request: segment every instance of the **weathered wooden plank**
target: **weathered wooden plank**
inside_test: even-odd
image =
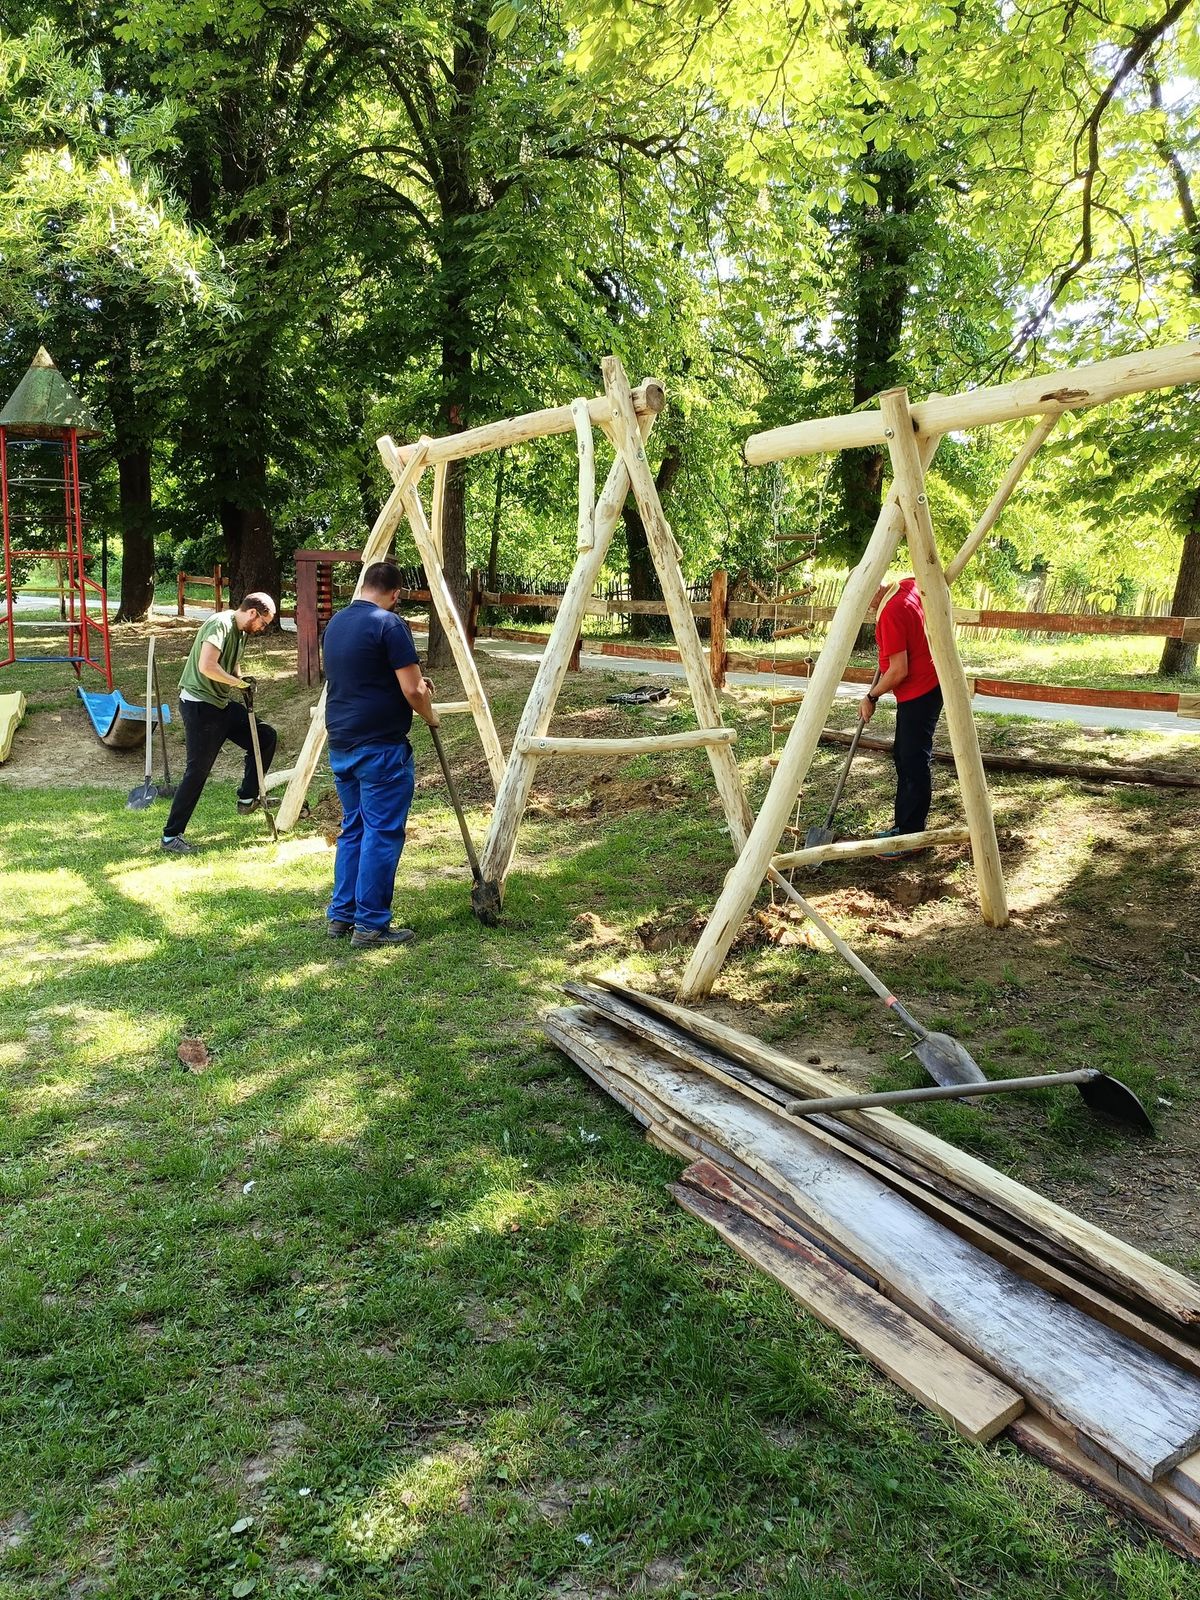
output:
[[[1187,1277],[922,1128],[887,1110],[847,1113],[840,1119],[997,1205],[1073,1255],[1090,1264],[1132,1296],[1184,1325],[1200,1323],[1200,1286]],[[842,1093],[845,1086],[829,1075],[802,1064],[747,1035],[697,1011],[639,991],[609,978],[596,979],[602,986],[667,1019],[699,1039],[788,1088],[814,1096]]]
[[[1026,1409],[1023,1397],[802,1239],[785,1229],[771,1230],[745,1212],[742,1203],[745,1192],[710,1163],[702,1162],[688,1168],[681,1183],[670,1187],[680,1205],[712,1226],[741,1256],[780,1282],[807,1311],[844,1338],[903,1389],[970,1440],[984,1442],[994,1437]]]
[[[619,1070],[683,1113],[695,1128],[797,1201],[820,1228],[894,1288],[897,1298],[933,1322],[940,1332],[1052,1415],[1063,1417],[1136,1473],[1153,1481],[1200,1446],[1200,1382],[1045,1291],[942,1227],[886,1185],[816,1139],[811,1133],[710,1079],[682,1071],[644,1047],[626,1042],[619,1052]],[[606,1025],[579,1015],[574,1023],[602,1056],[612,1037]]]
[[[1064,1431],[1030,1410],[1025,1412],[1008,1429],[1008,1437],[1021,1448],[1075,1483],[1087,1489],[1107,1504],[1152,1526],[1175,1548],[1193,1558],[1200,1558],[1200,1537],[1191,1537],[1184,1533],[1170,1517],[1155,1509],[1139,1494],[1134,1493],[1124,1484],[1086,1456]]]

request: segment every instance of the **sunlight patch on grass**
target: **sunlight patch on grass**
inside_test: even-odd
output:
[[[473,1235],[513,1233],[533,1222],[543,1224],[546,1219],[535,1195],[509,1188],[496,1188],[481,1195],[466,1209],[444,1220],[430,1235],[431,1246],[439,1247],[461,1244]]]
[[[172,1026],[155,1012],[136,1013],[123,1009],[100,1008],[75,1003],[51,1005],[32,1013],[34,1019],[57,1019],[56,1042],[64,1052],[69,1052],[72,1065],[90,1067],[135,1056],[141,1057],[162,1052]]]
[[[0,1070],[22,1066],[30,1053],[27,1044],[14,1040],[0,1043]]]
[[[342,1538],[351,1551],[375,1561],[393,1560],[412,1547],[425,1533],[432,1519],[455,1511],[468,1487],[479,1475],[484,1461],[480,1452],[466,1441],[457,1441],[445,1449],[425,1455],[404,1470],[393,1475],[370,1495],[363,1507],[346,1517],[341,1530]]]

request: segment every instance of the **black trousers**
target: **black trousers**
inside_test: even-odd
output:
[[[258,791],[248,713],[240,701],[231,701],[222,709],[203,702],[179,699],[179,707],[184,725],[186,741],[186,767],[163,832],[165,838],[174,837],[184,832],[219,753],[226,741],[232,742],[246,753],[242,779],[238,789],[238,799],[256,798]],[[276,729],[258,720],[258,731],[264,774],[269,770],[278,742]]]
[[[923,695],[897,703],[893,758],[897,773],[897,788],[895,806],[895,825],[898,833],[918,832],[925,828],[932,800],[932,755],[935,729],[942,710],[943,698],[940,685]]]

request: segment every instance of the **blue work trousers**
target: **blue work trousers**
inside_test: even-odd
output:
[[[342,826],[336,849],[333,895],[327,911],[328,920],[351,923],[366,930],[383,930],[390,925],[396,871],[405,840],[406,822],[414,791],[414,766],[411,748],[407,742],[363,745],[350,750],[330,749],[329,757],[343,814]]]

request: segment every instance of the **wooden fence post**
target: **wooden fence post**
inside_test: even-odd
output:
[[[576,637],[568,663],[568,672],[581,672],[580,660],[583,641],[583,636],[580,632]]]
[[[317,563],[313,560],[297,558],[296,563],[296,598],[295,617],[297,632],[297,673],[300,682],[307,686],[314,686],[320,679],[319,626],[317,610]]]
[[[223,577],[221,563],[216,563],[213,569],[214,607],[214,613],[223,609],[223,591],[222,587]]]
[[[729,598],[728,573],[726,569],[718,569],[712,574],[710,600],[710,673],[714,687],[722,690],[725,686],[728,664],[727,629]]]
[[[479,617],[484,589],[482,577],[479,567],[475,566],[471,568],[469,580],[468,607],[466,621],[466,634],[469,649],[473,657],[478,633]]]
[[[185,587],[187,574],[180,571],[177,575],[177,617],[183,618],[185,614]]]

